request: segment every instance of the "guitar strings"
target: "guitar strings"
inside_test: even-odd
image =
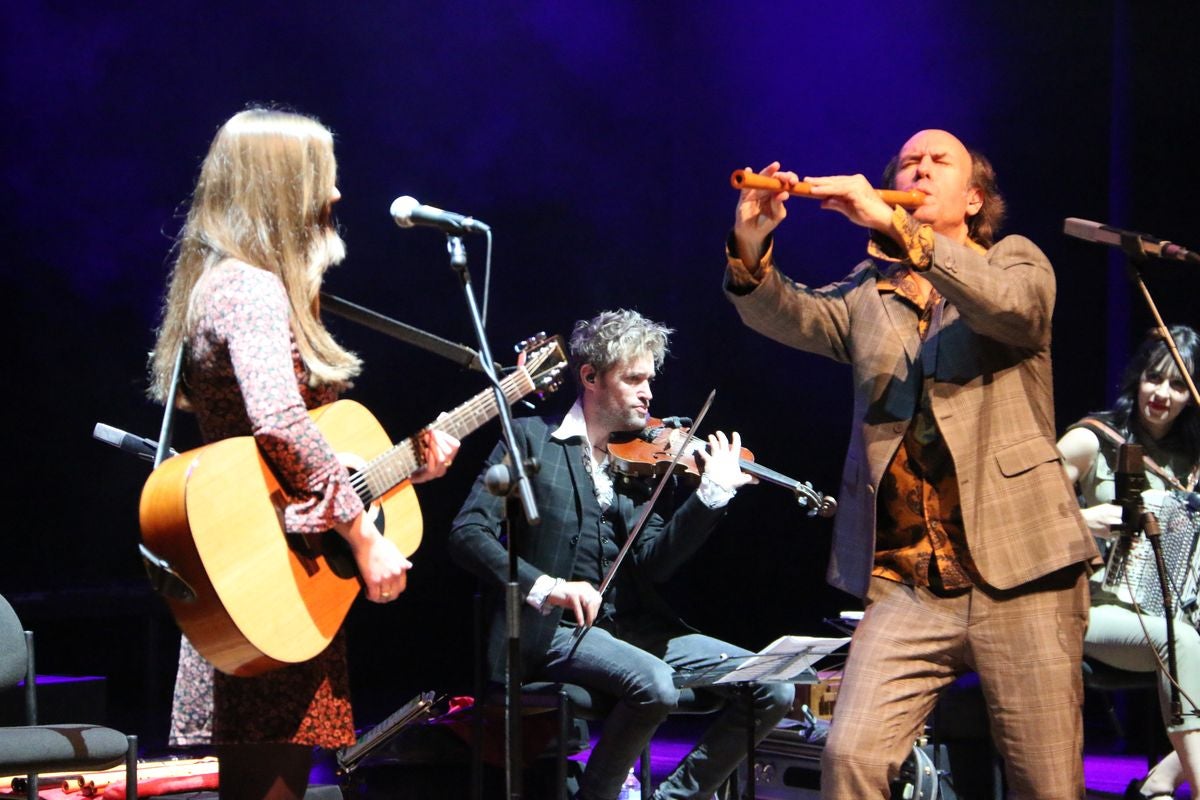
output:
[[[366,505],[416,471],[421,462],[414,441],[411,437],[386,450],[363,467],[350,475],[350,486]],[[485,419],[490,419],[491,411],[495,406],[495,397],[489,393],[473,398],[434,423],[439,429],[455,435],[459,420],[476,418],[481,415],[487,415]],[[506,400],[511,402],[536,388],[533,378],[526,369],[522,369],[500,382]],[[382,478],[385,488],[377,496],[371,488],[375,478]],[[513,397],[514,390],[520,392]],[[392,479],[399,475],[404,477]]]

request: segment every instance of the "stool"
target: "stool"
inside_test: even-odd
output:
[[[1112,704],[1111,697],[1112,693],[1120,691],[1135,691],[1148,690],[1157,694],[1158,682],[1157,672],[1134,672],[1111,666],[1099,660],[1085,656],[1082,662],[1083,682],[1085,688],[1099,692],[1103,698],[1105,711],[1116,735],[1121,739],[1127,739],[1124,728]],[[1147,760],[1148,768],[1152,768],[1163,754],[1157,752],[1154,745],[1160,716],[1152,714],[1147,716]]]
[[[522,685],[521,700],[523,709],[552,711],[558,714],[558,730],[556,748],[556,782],[558,799],[565,800],[568,762],[570,754],[567,750],[573,722],[577,719],[588,721],[601,721],[612,711],[617,701],[615,697],[575,684],[548,682],[533,682]],[[678,705],[671,715],[712,713],[724,707],[724,699],[710,692],[681,689]],[[648,743],[640,758],[638,771],[639,779],[646,792],[651,785],[651,748]],[[503,694],[492,694],[493,701],[503,703]],[[481,758],[481,753],[477,752],[475,758]]]

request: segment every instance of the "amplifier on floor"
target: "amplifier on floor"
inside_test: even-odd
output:
[[[825,731],[821,728],[785,724],[777,728],[758,745],[755,752],[756,799],[761,800],[818,800],[820,796],[820,773]],[[902,767],[900,777],[892,786],[892,800],[958,800],[949,771],[949,760],[946,747],[920,743]]]

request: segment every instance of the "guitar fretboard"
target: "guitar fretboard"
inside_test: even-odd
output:
[[[419,433],[398,443],[371,461],[352,478],[352,483],[365,504],[377,499],[417,471],[422,465],[416,442],[426,431],[436,429],[461,439],[497,416],[498,411],[493,390],[489,389],[475,396],[428,425]],[[501,381],[504,396],[510,405],[537,387],[526,368],[520,366],[514,373]]]

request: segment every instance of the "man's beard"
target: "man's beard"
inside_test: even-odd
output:
[[[625,430],[631,431],[640,430],[645,427],[646,420],[646,416],[640,412],[630,409],[623,416],[622,422],[625,424]]]

